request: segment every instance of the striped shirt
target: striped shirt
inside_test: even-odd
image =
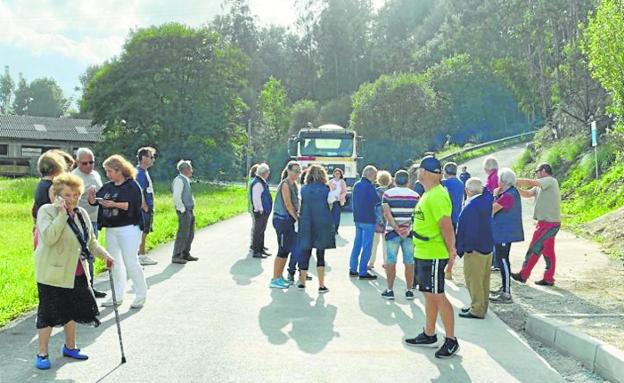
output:
[[[397,225],[411,228],[412,221],[415,207],[420,197],[419,194],[407,187],[397,187],[387,190],[382,197],[382,204],[388,204],[391,214]],[[393,231],[393,229],[388,222],[386,226],[386,233]]]

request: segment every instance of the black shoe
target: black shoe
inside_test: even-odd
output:
[[[261,253],[255,253],[251,256],[254,258],[264,259],[267,258],[266,256]]]
[[[435,358],[448,358],[453,356],[459,349],[459,345],[457,339],[453,339],[446,337],[444,343],[435,353]]]
[[[388,300],[394,300],[395,298],[394,293],[392,290],[386,289],[381,295],[382,298]]]
[[[471,308],[469,307],[464,307],[466,308],[462,308],[461,311],[463,313],[465,313],[470,312]]]
[[[175,256],[177,257],[172,257],[172,263],[177,264],[186,264],[187,262],[184,258]]]
[[[326,287],[319,287],[319,294],[322,294],[330,292],[328,291],[330,290]]]
[[[480,317],[473,314],[469,311],[465,312],[461,311],[463,312],[459,313],[459,317],[471,319],[484,319],[484,317]]]
[[[376,280],[378,276],[368,273],[363,276],[359,276],[358,280]]]
[[[433,336],[426,335],[424,331],[416,337],[415,338],[405,339],[405,343],[410,346],[415,346],[434,347],[438,340],[436,334],[432,335]]]
[[[94,296],[97,298],[103,298],[107,296],[107,293],[103,292],[93,289]]]
[[[262,254],[268,257],[272,255],[273,254],[271,254],[266,250],[268,249],[266,249],[262,251]]]
[[[288,281],[292,286],[295,282],[294,274],[292,274],[288,273],[287,281]]]
[[[521,283],[526,283],[526,280],[522,278],[520,273],[511,273],[511,278]]]
[[[186,255],[182,257],[185,260],[190,262],[191,261],[198,261],[198,257],[191,256],[190,254],[188,255]]]
[[[307,276],[306,274],[306,281],[311,281],[313,279],[311,275],[310,277],[309,273]]]
[[[305,289],[305,285],[300,283],[296,286],[300,289]]]
[[[353,271],[349,271],[349,276],[352,277],[357,277],[359,274],[358,273]]]
[[[535,283],[536,285],[543,286],[554,286],[555,283],[553,282],[549,282],[543,279],[539,281],[536,281]]]
[[[264,252],[265,251],[266,251],[270,250],[266,247],[263,247]]]

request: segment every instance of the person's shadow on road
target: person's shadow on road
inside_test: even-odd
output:
[[[262,273],[263,269],[262,265],[263,259],[254,258],[248,255],[245,257],[240,259],[233,264],[230,269],[230,272],[234,281],[239,285],[243,286],[250,285],[253,278],[257,277]]]
[[[314,301],[306,292],[294,291],[271,290],[271,302],[259,311],[259,325],[271,344],[278,345],[286,344],[290,338],[294,340],[300,350],[306,353],[315,354],[320,352],[336,337],[341,335],[334,330],[334,323],[337,313],[337,306],[326,305],[322,294]],[[286,331],[286,327],[292,323],[291,331]]]

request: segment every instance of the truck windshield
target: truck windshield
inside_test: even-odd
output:
[[[305,138],[300,144],[300,152],[302,156],[334,157],[351,157],[353,154],[353,138]]]

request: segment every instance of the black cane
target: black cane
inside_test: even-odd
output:
[[[121,364],[126,363],[126,361],[123,344],[121,332],[120,321],[117,307],[117,303],[114,285],[111,268],[108,268],[109,279],[110,283],[111,290],[115,317],[119,341],[121,352]]]

